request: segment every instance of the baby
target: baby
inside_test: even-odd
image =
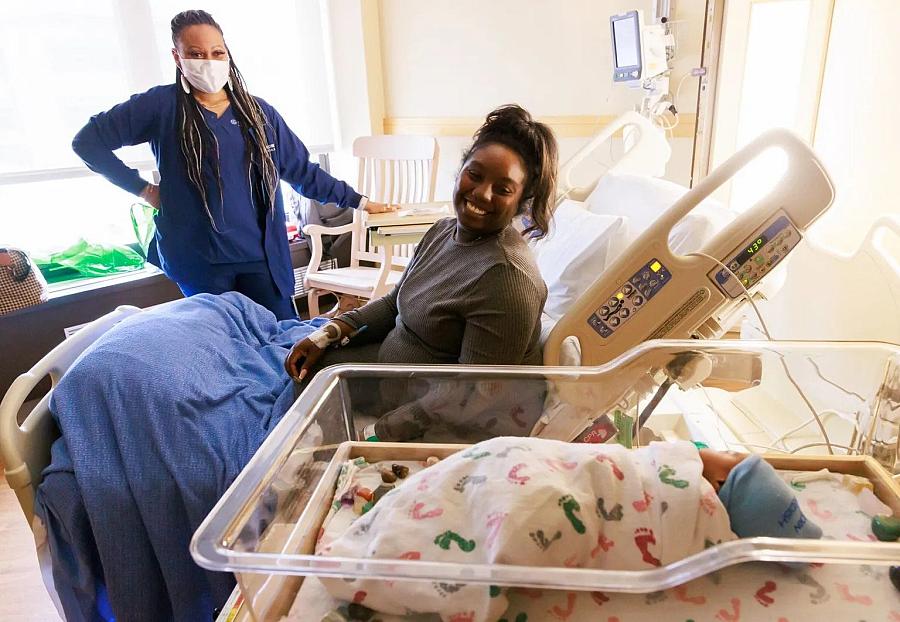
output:
[[[740,537],[765,536],[819,538],[822,530],[805,518],[791,490],[759,456],[748,457],[698,449],[690,442],[658,443],[632,451],[617,445],[574,444],[541,439],[504,437],[482,442],[408,478],[403,485],[385,495],[372,510],[357,520],[322,553],[336,556],[555,567],[642,570],[666,565],[724,541]],[[364,580],[323,580],[333,596],[353,601],[380,612],[401,614],[433,612],[450,622],[497,620],[508,606],[503,590],[482,585]]]

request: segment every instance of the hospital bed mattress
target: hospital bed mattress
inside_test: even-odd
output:
[[[643,594],[510,588],[507,621],[552,620],[564,621],[657,619],[734,621],[739,620],[799,620],[825,613],[835,620],[856,619],[900,621],[900,593],[892,586],[886,565],[800,564],[790,567],[775,563],[755,562],[723,569],[668,590]],[[795,490],[804,512],[822,527],[825,539],[874,541],[870,519],[877,514],[891,514],[893,510],[859,482],[863,479],[827,472],[810,480],[810,471],[779,470],[780,474]],[[372,491],[381,485],[381,472],[397,464],[407,467],[411,474],[425,467],[421,453],[426,450],[420,445],[417,460],[390,459],[369,463],[359,458],[344,460],[337,470],[337,481],[321,483],[329,486],[328,510],[317,536],[316,552],[327,552],[328,543],[345,531],[359,513],[340,498],[356,487]],[[284,621],[340,620],[335,614],[347,616],[347,604],[332,598],[317,577],[306,577]],[[377,614],[373,619],[389,622],[396,620],[439,620],[436,616],[397,617]],[[818,470],[825,458],[807,458],[810,470]],[[449,447],[445,446],[434,454],[447,455]]]

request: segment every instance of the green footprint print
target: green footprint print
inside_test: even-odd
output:
[[[565,495],[558,500],[558,504],[563,510],[570,523],[577,533],[584,534],[586,529],[584,524],[576,514],[581,510],[579,503],[570,495]]]
[[[465,458],[468,458],[472,460],[477,460],[491,455],[491,452],[487,451],[476,452],[472,451],[469,451],[461,455]]]
[[[529,533],[530,536],[535,543],[542,551],[546,551],[553,543],[562,537],[561,531],[557,530],[555,534],[549,540],[545,535],[543,530],[539,529]]]
[[[434,543],[444,550],[449,550],[453,542],[455,542],[461,551],[469,553],[474,550],[476,546],[475,540],[467,540],[457,533],[450,530],[447,530],[435,538]]]
[[[687,488],[689,485],[689,481],[678,479],[673,479],[677,472],[669,466],[664,464],[659,468],[658,475],[661,482],[674,487],[681,489]]]
[[[597,514],[606,521],[620,521],[623,517],[623,509],[621,504],[617,503],[611,510],[607,511],[605,508],[605,500],[602,498],[598,498],[597,503]]]

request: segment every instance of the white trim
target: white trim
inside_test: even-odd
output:
[[[86,167],[72,167],[48,169],[39,169],[28,171],[18,171],[7,173],[0,173],[0,186],[61,180],[90,177],[97,174]],[[145,161],[125,162],[126,166],[142,171],[152,171],[156,169],[156,163],[150,159]]]

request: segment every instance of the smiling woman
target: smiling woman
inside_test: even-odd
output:
[[[291,377],[306,381],[311,373],[326,365],[344,362],[496,364],[540,364],[540,315],[548,292],[523,236],[511,225],[515,215],[527,215],[534,223],[526,234],[540,236],[546,231],[552,209],[557,167],[557,146],[551,131],[519,106],[511,105],[492,111],[474,137],[473,145],[466,151],[454,191],[454,207],[458,218],[439,221],[426,234],[398,285],[387,295],[341,316],[295,346],[284,364]],[[328,348],[352,337],[352,347],[333,349]]]

